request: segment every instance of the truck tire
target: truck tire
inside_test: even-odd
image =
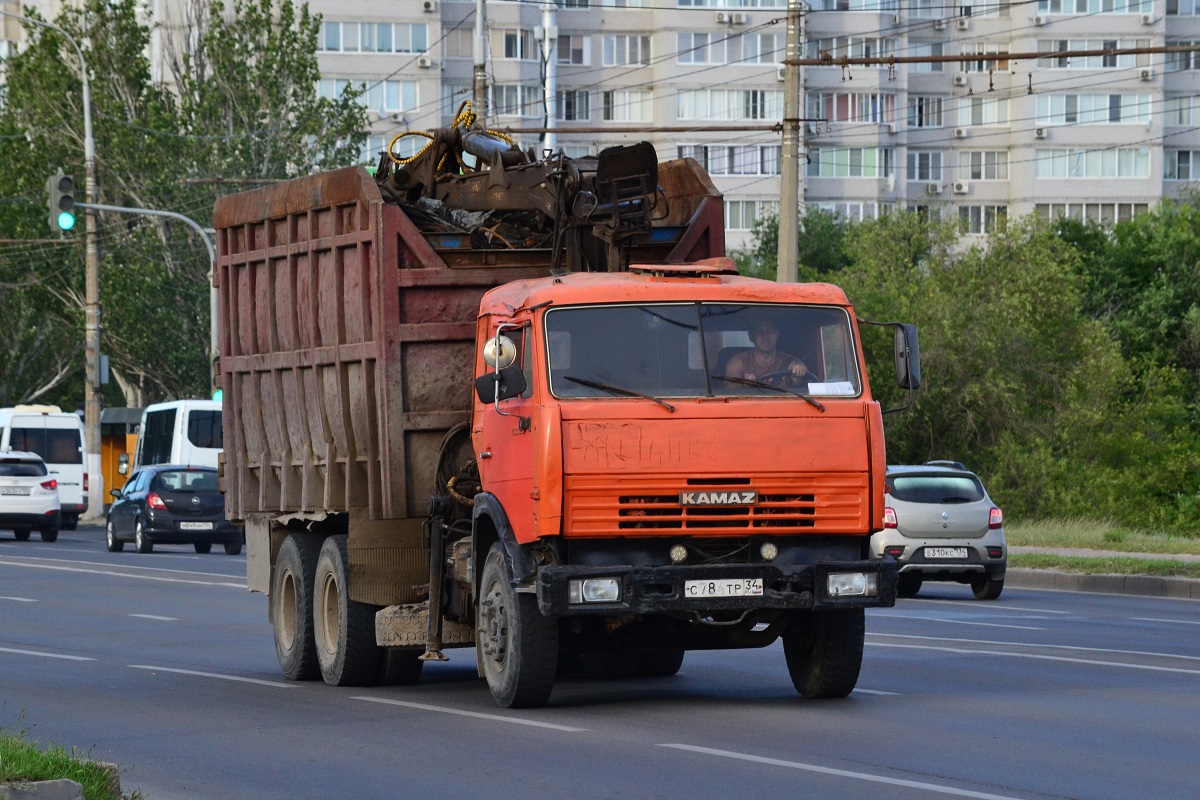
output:
[[[558,630],[556,621],[542,616],[535,595],[515,592],[502,546],[497,542],[491,548],[484,563],[478,600],[476,640],[483,672],[496,703],[505,708],[529,708],[543,706],[549,698],[554,684],[557,661]]]
[[[669,677],[677,674],[683,663],[685,650],[676,648],[642,650],[641,658],[637,673],[641,677]]]
[[[311,534],[293,533],[284,538],[273,571],[269,601],[278,663],[285,678],[296,681],[314,680],[320,676],[313,634],[313,582],[320,541]]]
[[[313,629],[317,658],[324,681],[332,686],[365,686],[375,684],[380,656],[375,637],[375,607],[351,600],[349,596],[347,535],[336,535],[325,539],[316,563],[313,599]]]
[[[404,686],[413,685],[417,683],[421,674],[424,662],[419,658],[423,653],[421,649],[398,648],[380,648],[380,658],[378,667],[377,684],[382,685],[399,685]]]
[[[790,676],[797,691],[807,699],[816,699],[845,697],[854,689],[860,672],[865,638],[865,611],[859,608],[796,612],[792,626],[783,636],[784,651]]]

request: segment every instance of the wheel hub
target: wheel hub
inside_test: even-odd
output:
[[[507,613],[498,589],[493,588],[481,605],[482,615],[483,653],[498,663],[503,663],[507,653],[508,627]]]

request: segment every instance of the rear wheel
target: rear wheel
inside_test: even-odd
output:
[[[142,521],[139,519],[135,525],[135,535],[134,540],[136,549],[138,553],[145,554],[151,553],[153,549],[153,542],[145,532]]]
[[[322,545],[315,569],[313,605],[313,629],[318,661],[324,682],[337,686],[354,686],[371,685],[376,678],[380,654],[375,638],[374,619],[376,610],[374,606],[350,600],[348,590],[348,566],[347,535],[338,535],[327,538]]]
[[[106,549],[110,552],[121,552],[124,548],[124,542],[120,540],[116,537],[113,521],[109,518],[106,524]]]
[[[16,529],[13,531],[16,541],[29,541],[31,534],[31,529]]]
[[[211,542],[195,542],[194,547],[197,554],[205,554],[210,553],[212,546]]]
[[[796,612],[792,626],[783,636],[784,650],[790,676],[797,691],[806,698],[813,699],[844,697],[854,689],[861,667],[865,635],[865,612],[862,608]]]
[[[420,658],[423,651],[419,649],[389,648],[380,648],[380,658],[378,667],[377,684],[382,685],[412,685],[418,682],[424,663]]]
[[[681,668],[684,658],[685,650],[676,648],[652,649],[642,651],[637,674],[643,677],[667,677],[675,675]]]
[[[558,629],[556,621],[545,617],[540,613],[535,595],[515,592],[502,547],[497,543],[492,546],[484,564],[477,611],[477,646],[482,670],[497,705],[509,708],[540,707],[546,703],[553,689],[557,660]]]
[[[54,542],[57,540],[59,531],[56,529],[42,529],[39,531],[42,542]]]
[[[985,575],[971,579],[971,587],[976,598],[980,600],[996,600],[1000,595],[1004,586],[1004,578],[995,579],[990,575]]]
[[[903,598],[908,598],[915,597],[919,592],[923,584],[923,578],[919,575],[907,573],[900,573],[897,588],[897,596]]]
[[[224,543],[224,552],[228,555],[235,556],[240,554],[242,550],[242,545],[239,541],[235,543]]]
[[[62,518],[61,528],[65,530],[72,531],[77,530],[78,519],[78,515],[64,515]]]
[[[285,677],[290,680],[314,680],[320,676],[313,634],[313,581],[320,544],[319,539],[311,534],[292,533],[286,537],[280,549],[275,565],[270,594],[271,616],[278,661]]]

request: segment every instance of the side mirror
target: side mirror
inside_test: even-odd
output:
[[[118,458],[117,472],[122,475],[128,474],[129,468],[129,455],[126,453],[121,453]]]
[[[900,323],[896,325],[894,339],[894,351],[896,378],[899,386],[904,389],[915,390],[919,388],[921,382],[919,344],[917,329],[915,325],[907,323]]]
[[[519,366],[514,365],[503,368],[496,372],[489,372],[479,377],[475,383],[476,392],[480,402],[487,404],[519,396],[524,393],[527,388],[523,372]]]
[[[122,495],[122,491],[119,489],[110,489],[109,494],[115,498],[120,498]]]

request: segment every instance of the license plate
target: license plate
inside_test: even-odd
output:
[[[933,559],[965,559],[967,556],[967,548],[963,547],[925,547],[924,552],[926,558]]]
[[[182,530],[199,531],[208,531],[213,529],[213,523],[209,522],[180,522],[178,527]]]
[[[27,496],[31,494],[31,490],[29,488],[19,487],[0,487],[0,495],[21,496]]]
[[[725,579],[703,580],[689,580],[685,582],[685,595],[690,598],[736,597],[747,596],[763,596],[763,580],[759,579]]]

